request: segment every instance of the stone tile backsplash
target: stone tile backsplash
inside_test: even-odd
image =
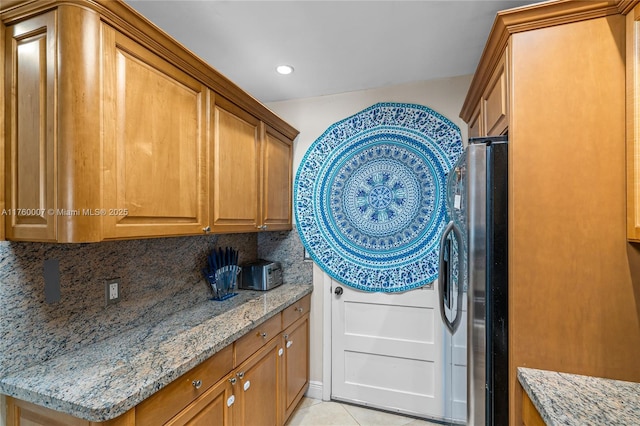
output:
[[[215,247],[232,247],[240,251],[240,263],[258,259],[258,234],[230,234],[79,244],[62,244],[11,242],[0,242],[0,376],[109,337],[142,324],[155,321],[210,296],[209,289],[200,272],[206,263],[206,255]],[[43,268],[46,259],[58,259],[60,267],[61,300],[56,303],[45,304]],[[105,307],[104,280],[119,277],[121,285],[121,299],[119,303]],[[295,238],[288,237],[274,253],[288,253],[284,246],[295,245]],[[303,276],[296,271],[294,277]]]
[[[304,248],[296,230],[291,231],[258,233],[258,258],[268,260],[277,261],[281,262],[283,270],[283,282],[286,284],[312,284],[313,280],[313,263],[309,260],[304,262]]]

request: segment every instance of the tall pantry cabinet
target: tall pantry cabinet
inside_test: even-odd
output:
[[[625,174],[625,19],[617,2],[554,1],[500,12],[496,19],[463,107],[461,117],[472,127],[481,127],[477,133],[492,134],[491,128],[483,127],[484,96],[502,65],[506,74],[506,128],[501,132],[509,134],[509,320],[510,424],[522,424],[522,390],[516,378],[517,367],[528,367],[628,380],[639,381],[640,335],[639,281],[640,257],[626,242]]]

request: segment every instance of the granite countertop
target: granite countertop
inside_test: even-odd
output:
[[[547,425],[640,425],[640,383],[623,381],[518,367],[518,378],[524,389]]]
[[[169,316],[158,323],[144,325],[119,335],[11,374],[0,379],[0,393],[8,395],[84,419],[98,422],[112,419],[124,413],[263,322],[311,292],[313,286],[286,284],[266,292],[239,290],[237,296],[222,302],[204,300],[198,304]]]

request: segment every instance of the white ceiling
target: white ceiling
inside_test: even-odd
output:
[[[134,8],[193,52],[262,102],[268,102],[325,95],[404,83],[470,74],[474,72],[497,11],[536,2],[511,0],[488,0],[340,1],[300,1],[125,0]],[[280,64],[291,64],[296,71],[287,77],[277,74],[274,68]]]

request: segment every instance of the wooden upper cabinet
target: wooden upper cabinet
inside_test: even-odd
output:
[[[483,136],[492,136],[504,134],[507,130],[508,126],[508,87],[507,82],[506,51],[499,62],[490,79],[482,98],[483,128]]]
[[[509,102],[507,62],[507,51],[505,50],[488,80],[488,82],[481,94],[480,98],[475,107],[470,113],[468,121],[468,138],[487,136],[493,136],[505,134],[508,130],[509,112]]]
[[[145,236],[201,234],[208,221],[207,199],[206,122],[207,87],[124,35],[103,24],[104,68],[104,189],[103,222],[105,238],[125,238]]]
[[[99,241],[101,219],[82,213],[101,207],[100,190],[100,87],[95,74],[100,62],[99,44],[86,43],[82,40],[99,40],[99,15],[93,11],[65,4],[54,10],[5,26],[5,54],[6,66],[5,91],[5,179],[6,208],[9,214],[5,224],[7,238],[17,240],[72,242],[77,241]]]
[[[0,78],[4,100],[0,109],[0,127],[3,133],[0,163],[0,206],[3,210],[0,236],[12,240],[60,242],[96,242],[104,240],[200,234],[204,232],[254,232],[266,229],[291,229],[292,143],[298,132],[207,64],[189,52],[123,2],[107,0],[77,1],[54,0],[46,2],[13,2],[0,6],[0,43],[4,54]]]
[[[55,12],[50,12],[8,28],[6,39],[7,79],[7,109],[6,166],[5,191],[7,195],[6,204],[7,237],[18,239],[54,240],[56,236],[55,215],[48,214],[46,210],[56,208],[55,197],[56,183],[54,178],[56,137],[55,132],[55,59],[56,53]]]
[[[225,99],[216,96],[213,109],[212,128],[213,139],[212,148],[212,207],[211,232],[253,232],[265,230],[286,230],[292,228],[292,175],[293,141]]]
[[[261,224],[265,230],[287,230],[292,228],[292,184],[293,178],[292,173],[293,145],[292,141],[270,127],[266,125],[262,155],[263,196],[262,201],[262,220]]]
[[[477,107],[474,111],[472,117],[468,124],[468,137],[471,138],[477,137],[485,135],[483,131],[484,130],[482,125],[483,117],[481,113],[481,103],[479,103]]]
[[[213,139],[212,148],[213,152],[212,179],[212,206],[213,210],[211,226],[213,232],[250,232],[258,230],[259,214],[259,164],[261,124],[259,120],[239,108],[225,99],[217,97],[213,111],[212,127]]]
[[[627,179],[627,239],[631,241],[640,242],[640,108],[640,5],[636,5],[626,16],[626,79],[627,101],[626,115],[627,128],[626,135],[627,153],[626,157]]]

